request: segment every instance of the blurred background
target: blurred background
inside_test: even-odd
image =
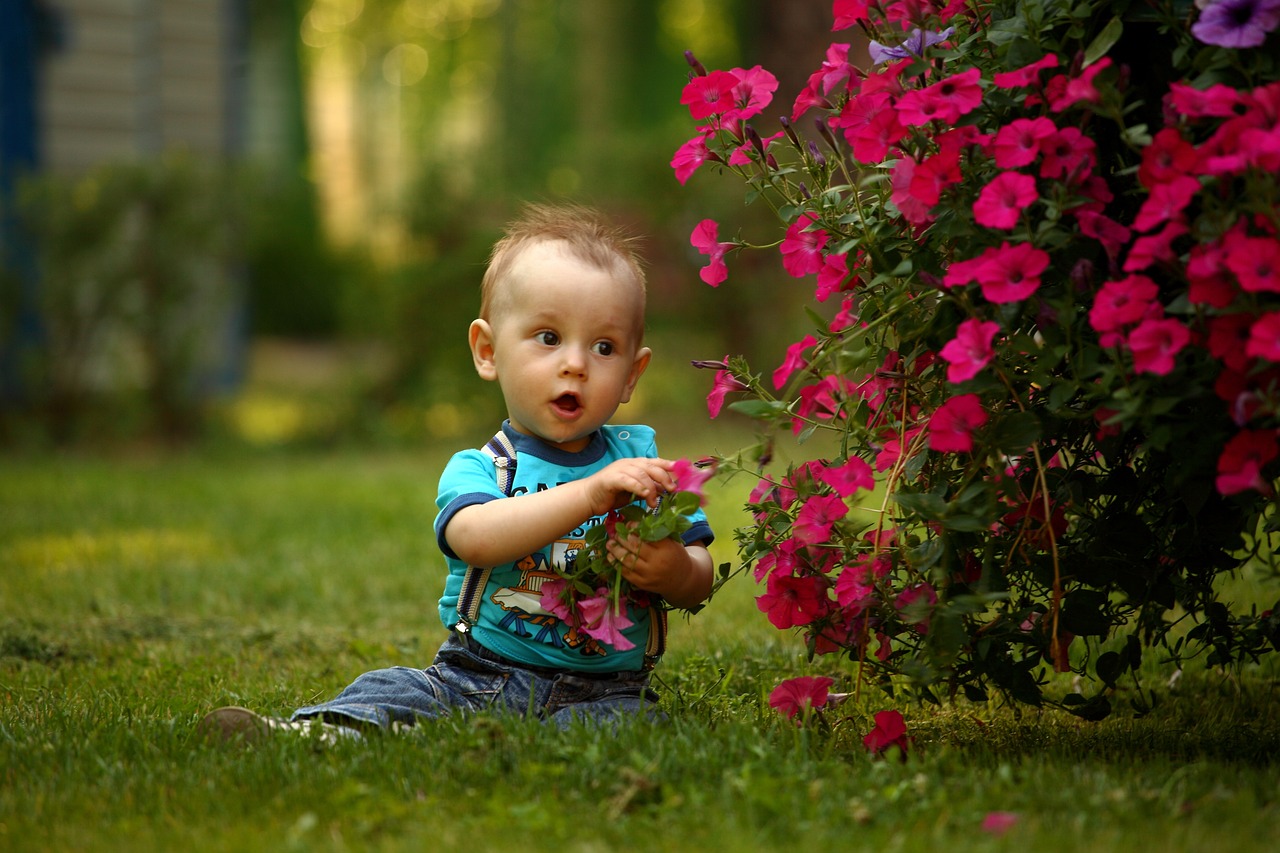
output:
[[[651,282],[649,333],[655,363],[624,418],[666,425],[705,419],[712,374],[690,368],[689,359],[744,354],[766,372],[812,323],[802,310],[814,283],[789,278],[773,252],[730,259],[730,280],[714,291],[697,278],[703,260],[688,244],[693,225],[707,216],[723,222],[721,235],[773,242],[782,235],[764,206],[746,207],[742,185],[705,167],[681,188],[668,163],[694,128],[678,98],[690,72],[683,53],[690,49],[709,68],[765,66],[782,81],[774,102],[757,124],[763,136],[772,133],[832,40],[830,0],[1,0],[0,5],[0,443],[19,448],[146,442],[230,441],[275,446],[484,438],[503,413],[497,389],[475,378],[465,342],[487,253],[502,226],[527,201],[569,201],[598,206],[645,237]]]

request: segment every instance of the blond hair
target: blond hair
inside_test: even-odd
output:
[[[607,223],[598,211],[584,206],[528,204],[520,217],[509,224],[503,237],[494,245],[482,280],[480,318],[487,321],[491,319],[500,286],[510,274],[517,259],[528,247],[544,242],[561,242],[572,257],[592,267],[621,278],[630,277],[638,289],[641,319],[644,313],[646,276],[638,249],[639,239]]]

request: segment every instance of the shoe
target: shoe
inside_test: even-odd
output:
[[[226,706],[210,712],[196,726],[196,735],[209,742],[224,743],[238,742],[247,745],[259,743],[276,732],[283,731],[314,737],[321,743],[328,745],[350,738],[359,738],[363,735],[354,728],[328,723],[318,719],[291,720],[260,715],[246,708],[235,706]]]

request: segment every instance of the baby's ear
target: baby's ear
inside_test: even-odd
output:
[[[498,379],[494,353],[494,338],[493,329],[487,321],[480,319],[476,319],[470,324],[468,336],[475,369],[480,377],[488,381],[494,381]]]
[[[642,347],[637,353],[633,362],[627,384],[624,388],[620,403],[625,403],[629,402],[634,390],[650,361],[652,353],[649,347]]]

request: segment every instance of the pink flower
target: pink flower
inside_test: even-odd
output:
[[[1233,117],[1244,95],[1234,88],[1223,84],[1214,84],[1202,90],[1180,81],[1170,84],[1167,103],[1178,116],[1195,119],[1207,117],[1228,118]]]
[[[834,22],[831,31],[836,31],[849,28],[857,24],[869,21],[869,8],[871,4],[866,0],[834,0],[833,5]]]
[[[823,256],[822,267],[818,272],[815,300],[824,303],[829,296],[844,289],[844,284],[849,279],[848,258],[847,253],[834,253]]]
[[[975,318],[971,318],[958,325],[956,337],[947,343],[939,352],[940,356],[949,362],[947,376],[948,382],[959,383],[972,378],[980,372],[989,362],[994,354],[992,342],[1000,327],[996,322],[985,322]]]
[[[1273,490],[1269,482],[1262,478],[1262,469],[1275,458],[1280,450],[1277,446],[1275,432],[1270,430],[1242,430],[1227,442],[1218,460],[1216,486],[1220,494],[1229,495],[1253,489],[1266,495],[1271,495]]]
[[[670,164],[679,183],[683,185],[705,161],[719,159],[710,152],[707,146],[707,139],[714,132],[709,129],[705,129],[696,136],[684,143],[675,153]]]
[[[1019,821],[1020,817],[1017,813],[1005,811],[994,811],[987,814],[982,821],[981,827],[983,831],[995,836],[1002,836],[1015,826]]]
[[[1130,334],[1127,342],[1133,354],[1135,372],[1167,375],[1174,368],[1176,356],[1190,341],[1190,331],[1178,320],[1170,318],[1145,318]]]
[[[1112,332],[1137,322],[1145,316],[1148,308],[1157,297],[1159,289],[1155,282],[1143,275],[1131,275],[1123,280],[1105,282],[1096,295],[1089,314],[1091,326],[1099,333]]]
[[[1188,233],[1187,225],[1180,219],[1174,219],[1167,223],[1161,231],[1141,237],[1133,242],[1122,268],[1129,273],[1146,269],[1156,262],[1171,262],[1177,259],[1172,244],[1175,239]]]
[[[599,589],[595,597],[582,599],[579,604],[582,620],[581,629],[591,637],[620,651],[632,649],[636,646],[622,634],[622,630],[635,624],[625,615],[625,608],[614,610],[608,589]]]
[[[728,72],[716,70],[704,76],[694,76],[684,88],[682,92],[681,103],[689,106],[691,116],[696,122],[714,115],[727,112],[735,107],[734,92],[740,81],[736,76]]]
[[[1091,171],[1096,160],[1096,144],[1076,127],[1066,127],[1042,141],[1041,148],[1042,159],[1040,173],[1041,177],[1052,179],[1066,178],[1075,174]]]
[[[774,572],[769,577],[765,593],[756,599],[758,609],[766,615],[775,628],[782,630],[811,623],[823,615],[828,606],[823,581],[817,576],[794,577]]]
[[[1048,266],[1050,259],[1047,253],[1027,243],[1010,244],[1002,243],[1000,247],[990,248],[984,251],[976,276],[984,297],[991,303],[1002,304],[1024,300],[1037,291],[1040,284],[1040,276]]]
[[[929,421],[929,448],[941,452],[970,452],[973,447],[972,433],[987,422],[988,416],[982,406],[979,396],[971,393],[950,398],[941,405],[935,411]]]
[[[690,237],[691,245],[710,258],[709,263],[700,271],[700,278],[710,286],[716,287],[727,278],[727,267],[724,261],[725,253],[734,248],[734,243],[718,242],[718,225],[714,220],[705,219],[696,226]]]
[[[1166,127],[1157,132],[1148,146],[1142,151],[1142,163],[1138,171],[1138,177],[1141,184],[1149,189],[1178,177],[1194,174],[1200,158],[1194,146],[1187,142],[1176,128]]]
[[[914,175],[919,165],[912,157],[903,155],[893,168],[891,175],[891,199],[905,220],[914,225],[922,225],[932,221],[934,217],[930,213],[932,205],[921,200],[913,193]]]
[[[1120,250],[1131,238],[1131,229],[1095,211],[1080,209],[1073,211],[1080,225],[1081,233],[1101,242],[1109,257],[1114,261]]]
[[[1029,86],[1036,82],[1040,71],[1049,68],[1053,68],[1059,66],[1059,60],[1056,54],[1050,54],[1037,61],[1015,70],[994,74],[993,79],[994,85],[999,88],[1013,88]]]
[[[814,495],[804,502],[793,525],[793,537],[797,542],[807,545],[817,545],[829,541],[835,524],[847,515],[849,509],[841,495]]]
[[[834,680],[824,676],[801,676],[781,682],[771,693],[769,699],[770,706],[788,718],[796,719],[797,725],[802,721],[796,717],[806,717],[809,711],[821,708],[827,703],[829,696],[829,689]]]
[[[1230,369],[1242,373],[1248,368],[1249,358],[1246,352],[1251,335],[1254,318],[1250,313],[1242,312],[1212,317],[1208,320],[1209,331],[1206,345],[1211,355],[1219,359]]]
[[[540,587],[540,604],[543,609],[570,625],[576,625],[579,620],[578,615],[566,598],[564,594],[568,587],[567,581],[561,578],[547,578]]]
[[[791,375],[797,370],[807,366],[808,362],[803,355],[803,351],[817,344],[817,339],[811,335],[806,335],[803,339],[790,345],[783,362],[773,373],[773,383],[776,389],[780,389],[784,386]]]
[[[723,407],[726,396],[730,393],[746,390],[747,386],[737,379],[727,367],[728,355],[722,362],[725,366],[717,370],[712,391],[708,394],[707,401],[709,416],[714,419],[718,416]],[[713,366],[712,362],[697,362],[697,366]]]
[[[707,500],[704,491],[705,484],[715,473],[714,465],[699,466],[686,458],[682,458],[674,462],[671,473],[675,481],[674,492],[689,492],[697,495],[704,506]]]
[[[996,164],[1000,169],[1012,169],[1031,164],[1040,153],[1040,143],[1057,133],[1057,128],[1051,120],[1042,117],[1031,119],[1018,119],[1001,128],[996,134],[991,146],[992,154]]]
[[[820,229],[809,230],[811,225],[816,222],[816,216],[811,213],[805,213],[789,226],[781,246],[784,268],[795,278],[819,272],[822,268],[822,250],[828,239],[826,232]]]
[[[1009,171],[1002,173],[984,187],[973,207],[975,221],[982,225],[993,228],[1008,229],[1016,225],[1024,209],[1038,198],[1035,178],[1021,173]]]
[[[941,197],[942,192],[962,179],[959,162],[960,154],[958,147],[931,156],[917,164],[913,171],[907,192],[917,201],[926,206],[931,207],[937,204]]]
[[[901,756],[905,759],[909,744],[906,725],[902,715],[896,709],[877,712],[874,717],[875,723],[874,728],[863,738],[864,746],[876,755],[884,754],[890,747],[896,747],[900,750]]]
[[[1248,356],[1280,363],[1280,312],[1273,311],[1261,315],[1251,326],[1245,352]]]
[[[1224,237],[1224,264],[1236,277],[1242,289],[1248,292],[1280,292],[1280,241],[1273,237],[1254,237],[1245,235],[1242,231],[1233,230]]]
[[[925,88],[904,93],[895,105],[900,121],[906,126],[920,126],[935,120],[947,125],[953,125],[963,116],[977,108],[982,103],[982,93],[979,85],[980,69],[971,68],[965,71],[943,79]]]
[[[830,486],[842,498],[850,497],[860,489],[871,490],[875,485],[873,472],[869,464],[862,458],[853,455],[840,467],[826,467],[818,474],[818,479]]]
[[[1143,203],[1132,224],[1137,231],[1147,231],[1181,213],[1200,189],[1200,183],[1196,178],[1187,176],[1177,176],[1166,182],[1153,187],[1148,197]]]
[[[734,106],[725,117],[726,120],[733,119],[744,121],[759,114],[771,102],[778,85],[778,80],[773,74],[758,65],[750,69],[734,68],[729,73],[735,78],[736,82],[731,91]]]
[[[846,297],[841,304],[841,308],[832,319],[828,327],[828,331],[834,335],[853,325],[856,319],[856,316],[853,310],[853,301],[851,297]]]
[[[1225,250],[1220,242],[1205,244],[1192,245],[1186,267],[1186,273],[1189,285],[1188,298],[1193,304],[1203,304],[1218,308],[1223,308],[1231,304],[1235,297],[1238,289],[1225,264]]]
[[[1067,82],[1060,96],[1052,99],[1049,106],[1052,111],[1059,112],[1081,101],[1088,103],[1097,103],[1101,99],[1094,85],[1094,78],[1102,71],[1111,65],[1112,61],[1109,57],[1104,57],[1083,71],[1078,77],[1072,78]]]
[[[915,626],[919,633],[927,633],[933,608],[937,602],[937,593],[931,584],[922,581],[903,590],[897,597],[893,604],[905,621]]]

